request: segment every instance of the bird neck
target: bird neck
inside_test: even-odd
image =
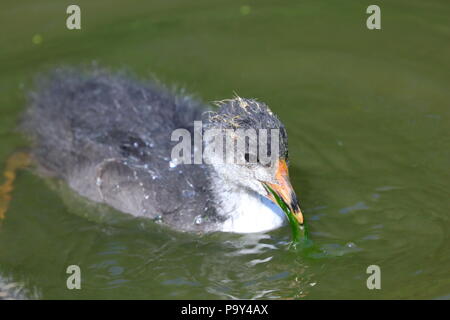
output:
[[[221,177],[216,171],[211,176],[211,183],[214,195],[217,205],[217,213],[225,220],[220,227],[220,231],[242,233],[263,232],[275,229],[281,226],[285,223],[285,216],[281,209],[268,199],[247,188],[241,187],[232,182]]]

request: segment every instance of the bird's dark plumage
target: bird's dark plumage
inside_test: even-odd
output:
[[[179,165],[174,169],[169,168],[172,144],[169,136],[174,129],[185,128],[192,132],[194,120],[200,120],[205,107],[190,96],[176,94],[156,82],[143,83],[124,73],[112,74],[104,70],[82,71],[70,68],[62,68],[39,78],[36,89],[30,96],[29,108],[24,117],[23,128],[34,140],[33,153],[39,164],[48,172],[67,181],[74,190],[94,201],[106,203],[121,211],[162,221],[178,229],[191,231],[212,229],[219,218],[215,213],[210,193],[206,192],[210,186],[207,170],[201,165]]]

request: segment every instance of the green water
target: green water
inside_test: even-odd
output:
[[[83,213],[96,211],[81,201],[73,201],[67,192],[57,192],[58,186],[27,170],[19,172],[10,207],[0,229],[0,274],[23,284],[42,298],[135,298],[139,299],[280,298],[312,299],[335,298],[450,298],[450,239],[449,235],[450,147],[450,3],[445,0],[378,1],[382,11],[382,30],[370,31],[365,27],[366,9],[372,1],[267,1],[205,1],[77,1],[82,11],[82,31],[70,31],[65,28],[66,8],[72,1],[20,1],[2,0],[0,8],[0,168],[4,167],[8,155],[27,147],[27,142],[15,130],[18,117],[25,108],[25,94],[35,73],[57,65],[97,62],[113,68],[127,67],[142,76],[156,75],[165,82],[183,86],[207,102],[227,98],[235,91],[241,96],[258,98],[268,103],[286,125],[289,135],[292,182],[299,196],[313,244],[311,248],[295,251],[287,250],[291,232],[287,227],[265,234],[242,235],[218,234],[199,236],[169,231],[151,222],[134,221],[98,223],[84,217]],[[82,271],[82,290],[66,289],[66,266],[78,264]],[[370,264],[381,267],[381,290],[368,290],[366,269]]]

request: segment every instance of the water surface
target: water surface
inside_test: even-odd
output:
[[[450,298],[450,239],[449,235],[450,93],[450,4],[446,1],[381,1],[382,31],[368,31],[365,25],[367,1],[224,1],[127,1],[77,1],[82,9],[82,31],[69,31],[65,27],[67,1],[4,1],[0,5],[0,168],[12,152],[27,148],[27,141],[16,132],[17,119],[25,107],[25,95],[36,73],[58,65],[98,62],[113,69],[126,67],[143,77],[155,75],[164,82],[184,87],[206,102],[231,97],[233,92],[267,102],[288,128],[292,179],[311,233],[314,247],[294,252],[287,249],[290,236],[288,227],[265,234],[242,235],[216,234],[201,236],[173,232],[149,221],[99,221],[92,217],[104,211],[75,199],[57,183],[43,179],[29,170],[19,171],[10,207],[0,229],[0,275],[22,284],[43,299],[116,298],[158,299],[261,298],[311,299],[336,298],[446,298]],[[66,266],[78,264],[82,270],[82,290],[66,289]],[[368,290],[366,268],[374,264],[381,267],[382,290]]]

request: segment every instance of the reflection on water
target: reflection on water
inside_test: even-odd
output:
[[[321,282],[310,269],[313,262],[360,251],[352,242],[347,244],[325,243],[318,246],[313,244],[293,250],[289,245],[290,236],[286,229],[269,234],[251,234],[243,235],[219,233],[202,236],[173,232],[150,221],[132,219],[91,222],[72,213],[63,214],[59,211],[65,206],[61,192],[56,192],[30,172],[23,172],[17,186],[39,184],[42,190],[47,189],[47,197],[36,199],[36,203],[24,204],[20,214],[8,217],[8,221],[1,230],[0,241],[2,252],[9,251],[2,256],[7,265],[17,268],[29,265],[33,266],[52,261],[52,268],[38,269],[29,274],[20,275],[34,284],[36,280],[44,292],[42,298],[63,297],[74,297],[74,292],[65,289],[65,265],[78,264],[82,271],[82,289],[75,297],[119,297],[124,294],[129,298],[180,298],[184,297],[203,298],[257,299],[261,298],[286,299],[307,297],[311,289]],[[23,256],[18,262],[15,253],[28,247],[46,254]],[[15,233],[14,225],[20,225],[26,230],[27,225],[22,219],[26,219],[32,232]],[[67,202],[74,208],[84,207],[84,202]],[[83,211],[87,217],[99,210],[95,207]],[[53,280],[48,284],[42,284],[38,279],[49,278]],[[42,214],[34,208],[46,208],[46,215]],[[59,249],[46,251],[50,243]],[[65,242],[64,246],[57,246],[60,239]],[[72,231],[60,227],[73,226]],[[14,242],[8,245],[5,239],[9,239]],[[112,209],[103,209],[115,214]],[[13,205],[21,205],[16,201]]]
[[[39,299],[40,296],[36,288],[33,290],[27,287],[24,283],[16,282],[9,278],[4,276],[0,275],[0,300],[14,300],[35,299]]]
[[[287,127],[289,137],[290,175],[308,225],[312,243],[297,250],[289,250],[289,228],[253,235],[212,234],[203,236],[173,232],[152,221],[133,220],[107,208],[86,204],[56,182],[41,179],[30,171],[19,171],[6,217],[0,228],[0,292],[11,283],[20,283],[21,293],[30,297],[69,299],[89,298],[186,299],[280,298],[285,299],[318,298],[433,298],[448,299],[450,291],[450,231],[448,192],[450,188],[449,87],[449,4],[445,1],[400,1],[382,4],[383,27],[382,31],[368,31],[364,25],[365,5],[356,0],[337,5],[334,1],[305,1],[283,0],[281,5],[265,0],[244,5],[238,0],[220,0],[214,5],[205,0],[187,1],[156,1],[125,6],[79,1],[79,5],[96,16],[85,21],[81,32],[69,33],[58,24],[60,5],[53,1],[44,0],[47,9],[36,15],[24,6],[1,8],[3,27],[13,32],[1,34],[2,51],[0,55],[0,167],[4,169],[7,156],[28,145],[15,130],[30,80],[40,70],[60,64],[89,63],[94,60],[114,68],[126,66],[143,76],[154,73],[164,81],[184,86],[208,102],[229,97],[236,91],[242,96],[255,97],[269,104]],[[74,263],[82,269],[82,290],[68,290],[66,268]],[[367,290],[367,266],[379,264],[382,274],[382,290]]]

